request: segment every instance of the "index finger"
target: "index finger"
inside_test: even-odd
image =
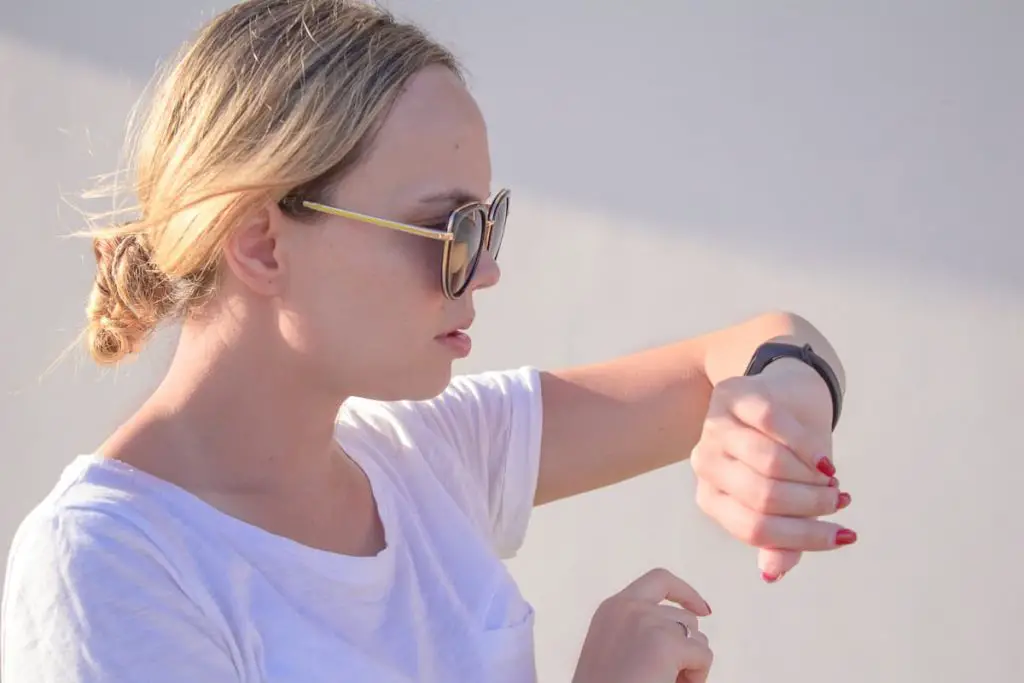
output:
[[[677,604],[701,616],[707,616],[711,614],[710,606],[693,587],[664,568],[658,568],[648,572],[630,584],[620,592],[620,596],[655,604],[668,600]]]

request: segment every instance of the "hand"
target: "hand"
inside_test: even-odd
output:
[[[690,458],[697,480],[697,500],[699,507],[737,539],[761,549],[757,562],[766,581],[776,581],[797,564],[803,551],[831,550],[854,542],[857,534],[836,524],[820,521],[816,517],[832,514],[850,504],[850,495],[840,491],[832,460],[832,402],[827,386],[814,369],[796,359],[784,359],[773,362],[758,376],[728,378],[715,386],[700,439]]]
[[[707,604],[692,587],[666,570],[656,569],[639,578],[620,592],[604,601],[596,612],[584,643],[573,683],[705,683],[713,660],[707,639],[698,629],[698,615],[707,617],[711,612]],[[661,604],[667,600],[680,606]]]

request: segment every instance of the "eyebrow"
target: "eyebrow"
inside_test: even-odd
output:
[[[482,202],[487,200],[478,197],[473,193],[465,190],[457,189],[455,190],[450,190],[421,197],[418,202],[420,204],[443,204],[457,206],[472,202]]]

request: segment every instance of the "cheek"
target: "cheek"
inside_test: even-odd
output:
[[[388,300],[425,302],[442,295],[440,283],[441,263],[443,248],[440,242],[397,233],[385,235],[391,239],[381,240],[358,254],[356,258],[345,259],[348,269],[358,280],[363,294],[368,294],[371,289]]]
[[[396,258],[395,266],[404,270],[410,279],[415,278],[418,287],[426,293],[431,294],[441,294],[441,274],[444,245],[440,241],[406,235],[397,235],[401,243],[401,248],[397,247],[391,252]]]
[[[381,354],[395,356],[399,350],[430,340],[437,331],[445,301],[439,285],[441,250],[429,241],[412,238],[408,240],[368,240],[368,244],[343,243],[326,239],[305,249],[295,263],[285,304],[291,315],[287,319],[293,344],[318,353],[344,352],[363,362],[373,362],[373,356]]]
[[[310,378],[344,393],[383,400],[420,399],[436,396],[450,382],[452,357],[434,338],[450,322],[449,307],[439,283],[441,249],[431,241],[412,238],[401,245],[390,244],[390,248],[341,248],[326,244],[306,253],[297,263],[280,310],[281,333]]]

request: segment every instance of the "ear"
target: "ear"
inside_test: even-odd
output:
[[[225,263],[239,281],[256,293],[266,296],[274,296],[280,293],[284,285],[285,261],[282,257],[282,246],[279,233],[280,222],[271,220],[270,211],[265,208],[255,212],[245,219],[228,241],[224,249]]]

